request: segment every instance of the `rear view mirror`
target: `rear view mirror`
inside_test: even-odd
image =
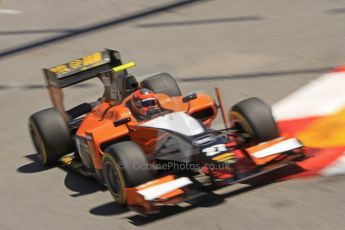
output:
[[[118,126],[126,124],[131,121],[131,118],[129,117],[125,117],[127,118],[123,118],[115,121],[114,124],[115,127],[119,127]]]
[[[197,98],[197,94],[195,92],[191,92],[193,93],[190,93],[184,97],[183,97],[182,101],[184,102],[182,103],[186,103],[193,100]]]

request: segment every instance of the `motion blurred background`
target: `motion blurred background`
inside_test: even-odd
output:
[[[1,0],[0,5],[0,103],[2,108],[0,114],[0,174],[0,229],[133,229],[137,228],[162,229],[303,229],[343,229],[345,208],[345,177],[317,178],[289,181],[257,187],[241,185],[220,190],[212,197],[195,206],[184,208],[172,208],[161,214],[145,219],[126,209],[115,205],[110,195],[94,182],[58,168],[47,169],[42,167],[34,160],[35,152],[30,142],[27,126],[28,117],[34,112],[50,106],[41,69],[59,64],[105,48],[120,50],[124,61],[137,61],[138,67],[129,72],[139,77],[152,72],[169,71],[177,78],[184,93],[201,90],[213,94],[213,87],[217,86],[221,88],[226,108],[243,98],[257,96],[272,104],[283,98],[333,67],[345,63],[345,0],[314,1],[298,0],[285,1],[281,0],[252,1],[248,0],[195,0],[185,1],[163,0],[139,1],[93,0]],[[85,101],[92,101],[102,93],[102,89],[96,80],[67,89],[67,107]]]

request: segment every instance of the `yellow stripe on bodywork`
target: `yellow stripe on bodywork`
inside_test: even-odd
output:
[[[228,163],[233,162],[235,157],[233,153],[224,153],[226,154],[222,154],[212,158],[212,160],[220,162],[224,162]]]
[[[136,63],[134,62],[130,62],[113,68],[111,69],[115,72],[120,72],[126,69],[131,68],[136,66]]]
[[[309,147],[324,148],[345,147],[345,109],[343,109],[338,112],[332,115],[320,118],[315,121],[308,126],[303,130],[297,134],[297,138],[302,141],[304,145]]]

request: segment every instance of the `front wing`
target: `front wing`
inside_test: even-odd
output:
[[[169,175],[153,180],[133,188],[126,188],[127,205],[139,213],[145,215],[159,211],[160,206],[175,205],[192,200],[198,197],[206,195],[207,193],[201,189],[203,187],[194,178],[182,177],[178,177],[174,175]],[[303,152],[299,150],[304,146],[295,138],[280,138],[245,149],[246,152],[256,165],[256,167],[245,172],[240,173],[235,176],[228,178],[215,180],[212,184],[218,186],[224,186],[242,182],[254,178],[258,176],[278,169],[286,166],[290,164],[304,156]]]

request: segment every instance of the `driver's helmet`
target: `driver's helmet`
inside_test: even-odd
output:
[[[155,96],[154,92],[146,88],[142,88],[138,90],[137,90],[132,94],[131,101],[131,105],[135,113],[143,118],[147,117],[149,113],[153,110],[158,109],[157,100]]]

